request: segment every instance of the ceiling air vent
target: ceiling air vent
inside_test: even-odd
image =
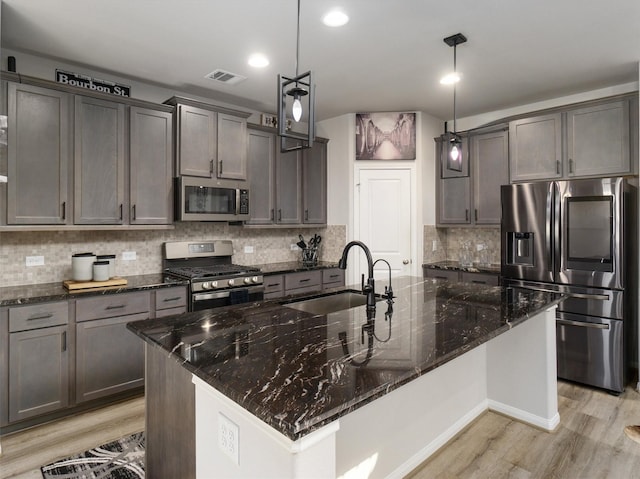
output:
[[[217,69],[212,72],[206,75],[204,77],[218,82],[230,85],[234,85],[241,82],[246,79],[246,77],[223,70]]]

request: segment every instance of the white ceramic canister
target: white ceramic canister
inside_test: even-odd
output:
[[[108,261],[109,263],[109,278],[113,278],[116,276],[115,271],[115,267],[116,255],[112,254],[108,255],[98,255],[96,259],[96,260],[100,262],[103,261]]]
[[[95,261],[92,266],[93,276],[93,281],[107,281],[109,278],[109,261]]]
[[[92,268],[93,264],[96,260],[96,256],[92,253],[80,253],[72,255],[72,280],[77,281],[91,281],[93,277],[93,270]]]

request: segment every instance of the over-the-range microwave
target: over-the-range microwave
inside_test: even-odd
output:
[[[175,220],[180,221],[242,221],[249,218],[249,190],[238,182],[205,178],[182,176],[175,179],[176,200],[175,205]]]

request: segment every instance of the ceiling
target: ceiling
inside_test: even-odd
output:
[[[457,47],[457,68],[463,77],[457,88],[457,117],[463,117],[638,80],[638,62],[640,58],[640,1],[618,0],[587,2],[583,0],[445,0],[301,0],[300,27],[300,73],[312,69],[316,85],[316,118],[320,120],[354,112],[419,110],[444,120],[453,117],[452,87],[440,85],[439,78],[453,69],[453,49],[443,42],[443,38],[462,31],[469,41]],[[265,112],[275,112],[277,73],[294,77],[297,0],[2,0],[2,47],[49,57],[84,67],[112,74],[162,85],[178,92],[217,99]],[[340,6],[351,16],[348,25],[331,29],[320,22],[322,15],[333,6]],[[203,77],[218,68],[248,77],[237,85],[219,84]],[[270,58],[270,66],[260,70],[247,66],[248,55],[259,50]]]

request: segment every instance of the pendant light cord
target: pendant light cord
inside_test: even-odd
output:
[[[453,87],[453,133],[456,134],[456,85],[457,81],[455,81]],[[454,77],[457,73],[456,64],[456,51],[457,45],[454,45]]]
[[[298,77],[299,73],[298,68],[299,52],[300,38],[300,0],[298,0],[297,3],[297,30],[296,51],[295,72],[296,77]]]

